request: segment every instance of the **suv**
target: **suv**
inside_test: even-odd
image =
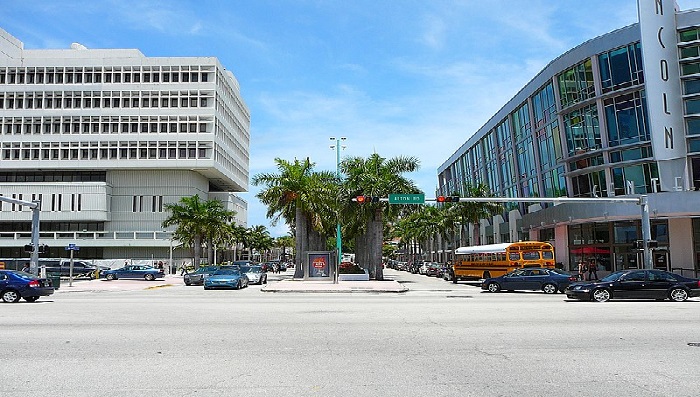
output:
[[[49,261],[39,260],[39,266],[45,266],[47,274],[51,273],[63,277],[70,277],[70,260],[47,260]],[[94,278],[94,272],[99,268],[86,261],[78,260],[73,260],[73,271],[72,273],[73,277],[85,277]],[[100,272],[109,268],[100,268]]]

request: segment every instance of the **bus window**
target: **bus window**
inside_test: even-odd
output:
[[[527,251],[522,253],[522,256],[524,260],[536,260],[540,259],[540,257],[539,252],[535,251]]]
[[[520,256],[519,253],[515,252],[513,252],[509,254],[509,260],[512,261],[516,261],[520,260]]]
[[[551,251],[543,251],[542,253],[543,259],[554,259],[554,253]]]

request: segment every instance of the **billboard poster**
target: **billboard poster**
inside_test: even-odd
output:
[[[331,276],[330,268],[331,262],[331,252],[325,252],[323,253],[308,253],[308,276],[311,278],[315,278],[322,277],[326,278]]]

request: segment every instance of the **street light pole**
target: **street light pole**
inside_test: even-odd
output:
[[[339,270],[339,265],[342,255],[342,241],[340,219],[340,215],[338,212],[337,216],[338,220],[336,228],[336,243],[337,253],[335,269],[334,276],[334,284],[337,284],[339,276],[338,274]],[[331,149],[336,149],[336,175],[339,180],[340,178],[340,151],[346,147],[340,143],[348,138],[344,137],[337,138],[335,137],[330,137],[330,141],[334,141],[335,144],[330,146]]]

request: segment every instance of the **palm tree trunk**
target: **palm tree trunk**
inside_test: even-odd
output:
[[[294,278],[304,278],[304,271],[303,264],[305,260],[307,248],[307,238],[306,233],[307,229],[306,224],[306,219],[299,205],[297,205],[295,213],[295,226],[296,248],[295,273]]]
[[[368,230],[370,245],[369,244],[370,264],[370,277],[379,280],[383,280],[382,257],[383,233],[383,224],[382,219],[383,213],[381,208],[375,209],[374,219],[369,224]]]
[[[193,247],[194,257],[194,261],[193,265],[195,270],[199,269],[199,265],[201,258],[201,252],[202,240],[201,235],[196,235],[194,239]]]

